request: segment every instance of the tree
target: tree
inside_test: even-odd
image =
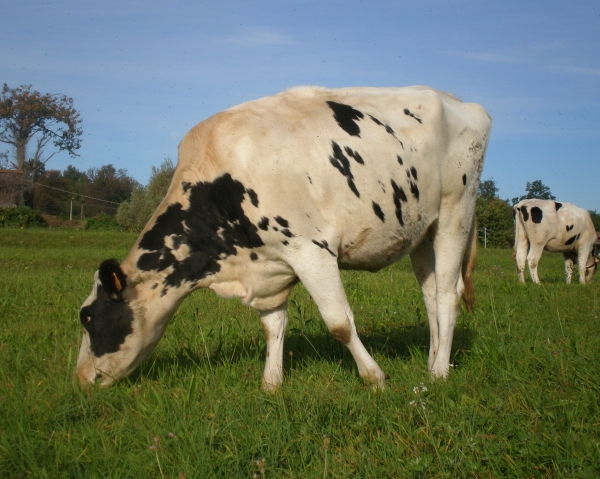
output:
[[[103,214],[114,215],[120,202],[130,199],[132,192],[139,184],[122,169],[117,170],[114,166],[109,164],[96,168],[92,168],[86,173],[70,165],[62,172],[55,170],[47,170],[42,166],[37,172],[37,176],[34,186],[27,191],[31,194],[25,199],[33,207],[43,212],[63,218],[70,218],[72,212],[75,216],[84,215],[88,217]],[[28,168],[29,160],[25,165],[25,173],[30,174]]]
[[[82,171],[78,170],[74,165],[68,165],[63,172],[63,177],[67,179],[71,187],[78,184],[78,183],[83,181],[86,177],[86,174]]]
[[[145,226],[160,203],[165,196],[172,179],[175,168],[171,159],[167,158],[158,168],[153,166],[151,176],[147,186],[137,186],[134,190],[129,201],[124,201],[119,207],[117,214],[117,222],[121,225],[134,229],[140,230]]]
[[[499,190],[496,186],[494,179],[488,179],[480,182],[478,190],[478,197],[488,200],[491,199],[496,198]]]
[[[79,190],[79,192],[93,198],[115,203],[120,203],[129,199],[132,193],[138,184],[136,180],[131,177],[127,174],[127,170],[123,169],[117,170],[112,164],[104,165],[99,168],[91,168],[86,172],[86,176]],[[118,204],[112,205],[104,203],[95,202],[91,205],[85,207],[88,215],[95,215],[101,212],[109,213],[114,215],[117,209]]]
[[[33,209],[38,210],[44,213],[57,216],[67,216],[69,212],[70,201],[73,195],[67,193],[68,183],[59,170],[49,170],[41,173],[33,189],[34,193],[32,200]]]
[[[512,204],[514,205],[520,201],[526,199],[539,199],[554,200],[557,198],[553,195],[552,195],[549,187],[543,184],[541,180],[534,180],[536,181],[526,183],[526,194],[512,199]]]
[[[514,240],[514,223],[512,215],[512,207],[505,201],[497,197],[487,200],[478,197],[476,204],[476,212],[479,229],[485,229],[486,241],[488,246],[503,248],[508,248],[512,247]]]
[[[104,165],[99,168],[90,168],[86,173],[86,178],[89,184],[85,186],[86,195],[91,196],[95,198],[119,203],[128,199],[137,183],[137,181],[128,175],[126,169],[116,169],[112,164]]]
[[[476,201],[476,213],[479,229],[485,229],[486,239],[487,245],[495,247],[506,248],[511,247],[513,242],[514,229],[514,225],[512,217],[512,209],[508,203],[498,197],[498,189],[493,179],[489,179],[481,182],[478,191],[478,197]]]
[[[73,157],[78,156],[75,151],[80,148],[82,131],[80,114],[73,106],[73,99],[65,95],[59,94],[43,94],[31,89],[32,85],[25,85],[12,89],[5,83],[0,96],[0,142],[12,145],[15,151],[15,160],[12,166],[19,170],[23,170],[27,159],[27,148],[30,141],[35,140],[35,148],[30,159],[34,177],[37,170],[41,165],[45,165],[50,158],[60,151],[66,151]],[[44,150],[51,141],[56,150],[45,157]]]
[[[4,152],[0,152],[0,169],[8,169],[10,166],[8,151]]]

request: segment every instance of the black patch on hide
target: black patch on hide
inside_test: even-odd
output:
[[[336,255],[328,246],[328,242],[325,240],[319,242],[315,240],[312,240],[313,243],[323,249],[327,250],[332,256],[336,257]]]
[[[372,201],[372,205],[374,213],[377,215],[382,222],[385,222],[385,216],[379,204],[374,201]]]
[[[285,219],[280,216],[277,216],[273,219],[280,225],[285,228],[288,228],[289,226],[289,222]]]
[[[344,149],[346,153],[347,154],[353,158],[358,163],[363,165],[365,164],[363,159],[359,153],[346,146]]]
[[[574,243],[574,241],[578,240],[580,236],[580,234],[578,234],[568,239],[565,243],[565,245],[570,245]]]
[[[382,122],[378,119],[375,117],[371,115],[368,116],[378,125],[384,128],[387,133],[391,135],[394,139],[398,141],[404,150],[404,146],[403,144],[397,137],[394,130],[388,125]]]
[[[417,116],[413,114],[410,110],[405,108],[403,111],[404,111],[404,114],[413,118],[419,122],[420,123],[422,123],[422,120]]]
[[[401,226],[404,226],[404,221],[402,215],[402,202],[407,202],[407,198],[405,193],[403,189],[396,184],[394,180],[391,180],[391,185],[393,189],[393,200],[395,207],[395,213],[398,220]]]
[[[542,209],[536,206],[531,208],[531,217],[533,222],[537,224],[541,223],[541,222],[543,218],[543,213]]]
[[[188,210],[184,210],[180,202],[168,206],[165,212],[158,217],[151,229],[146,232],[139,243],[139,249],[148,251],[140,256],[137,265],[141,271],[161,271],[172,266],[174,270],[167,275],[164,281],[165,286],[179,287],[183,281],[196,282],[219,271],[220,267],[218,261],[237,254],[237,248],[256,248],[264,245],[257,228],[245,214],[242,205],[246,194],[250,195],[242,183],[234,179],[227,173],[210,182],[199,182],[190,187]],[[176,259],[167,243],[167,237],[171,237],[180,245],[186,244],[190,250],[188,256],[180,261]]]
[[[259,204],[258,197],[255,191],[251,189],[248,189],[246,190],[248,194],[250,199],[253,206],[258,207]]]
[[[338,144],[334,141],[332,141],[332,145],[333,155],[329,157],[331,163],[342,175],[346,177],[348,185],[354,194],[358,197],[360,197],[360,194],[356,187],[354,181],[354,177],[351,170],[350,165],[349,159],[345,156],[342,150]]]
[[[263,230],[266,231],[268,230],[269,223],[269,219],[266,217],[262,217],[258,224],[258,227]]]
[[[334,118],[340,127],[350,135],[360,137],[360,129],[356,121],[364,118],[363,113],[355,109],[350,106],[332,101],[327,101],[328,106],[330,107],[334,114]]]

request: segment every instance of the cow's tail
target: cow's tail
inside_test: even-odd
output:
[[[476,265],[477,245],[477,223],[475,215],[474,215],[468,239],[462,266],[462,272],[464,287],[462,298],[467,309],[470,313],[474,311],[475,293],[473,282],[473,273]]]

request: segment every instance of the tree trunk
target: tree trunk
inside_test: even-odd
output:
[[[22,171],[24,170],[24,166],[26,159],[26,148],[27,142],[25,141],[20,141],[16,143],[15,147],[16,151],[16,155],[17,169]]]

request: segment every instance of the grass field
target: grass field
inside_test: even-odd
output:
[[[450,379],[432,381],[425,369],[429,336],[421,295],[407,260],[376,274],[348,272],[342,274],[363,342],[390,378],[383,393],[374,393],[360,382],[351,356],[329,335],[313,303],[300,285],[290,300],[291,319],[286,342],[286,379],[281,392],[272,396],[260,391],[265,345],[257,313],[232,300],[221,300],[209,291],[195,292],[179,308],[157,349],[133,376],[106,390],[81,391],[72,380],[82,329],[77,319],[79,307],[90,291],[94,269],[107,257],[124,259],[136,235],[73,231],[5,230],[0,231],[0,478],[465,478],[600,478],[600,362],[599,305],[600,275],[592,285],[564,285],[561,255],[544,255],[539,270],[543,285],[518,285],[510,250],[480,249],[476,280],[477,303],[474,315],[463,311],[457,325]]]

